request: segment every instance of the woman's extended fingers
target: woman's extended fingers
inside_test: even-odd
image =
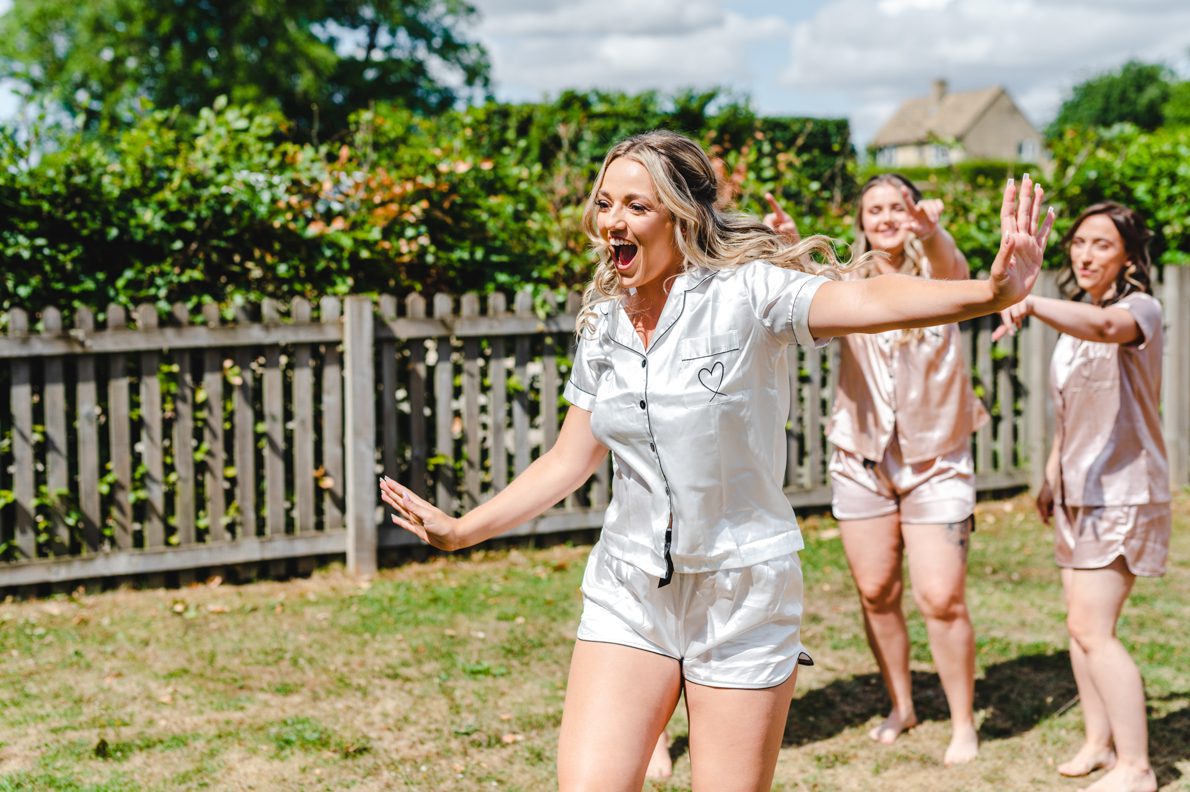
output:
[[[920,237],[930,237],[936,229],[942,209],[942,201],[935,199],[923,200],[919,202],[915,201],[912,193],[906,186],[902,185],[900,190],[905,209],[910,219],[904,226],[912,230]]]
[[[381,498],[398,513],[404,522],[406,527],[420,535],[424,534],[423,524],[426,516],[433,512],[433,506],[419,497],[406,487],[387,477],[380,479]],[[394,516],[394,523],[398,521]],[[412,526],[417,526],[417,531]]]
[[[1014,334],[1017,329],[1007,310],[1000,312],[1001,324],[993,330],[991,338],[992,342],[996,342],[1007,335]]]
[[[1047,245],[1049,236],[1054,224],[1055,218],[1055,210],[1051,207],[1047,209],[1046,217],[1036,235],[1036,239],[1040,248],[1044,251]]]
[[[766,192],[764,197],[771,208],[773,213],[776,217],[776,221],[778,225],[782,223],[791,220],[789,216],[775,199],[771,192]]]
[[[1033,215],[1034,193],[1034,183],[1027,172],[1023,177],[1017,204],[1016,225],[1016,231],[1030,234],[1034,233],[1029,223]]]
[[[1007,181],[1004,190],[1001,208],[1001,226],[1002,238],[1016,231],[1016,217],[1015,208],[1016,188],[1014,179],[1010,177]]]
[[[991,338],[994,343],[1007,335],[1014,335],[1022,326],[1027,314],[1025,300],[999,312],[1002,324],[994,329]]]
[[[944,202],[940,199],[928,199],[923,201],[919,205],[920,209],[923,211],[931,224],[936,225],[940,222],[940,218],[944,208]]]
[[[1037,233],[1039,220],[1043,203],[1044,194],[1044,190],[1040,184],[1036,184],[1034,188],[1034,198],[1028,232],[1035,237]]]

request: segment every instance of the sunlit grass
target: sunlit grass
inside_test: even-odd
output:
[[[334,567],[297,581],[101,593],[3,604],[0,611],[0,790],[351,789],[552,789],[555,746],[570,650],[580,607],[579,586],[588,546],[488,550],[385,570],[371,583],[360,583]],[[802,670],[777,773],[777,789],[981,789],[1066,788],[1052,768],[1078,745],[1082,729],[1066,652],[1061,596],[1048,533],[1020,500],[981,504],[970,562],[969,598],[977,633],[977,714],[984,748],[977,763],[947,770],[939,764],[949,734],[945,701],[932,669],[923,623],[909,603],[916,704],[923,724],[890,748],[872,745],[864,735],[888,707],[874,662],[869,655],[836,527],[829,519],[806,519],[804,639],[818,665]],[[1190,596],[1190,497],[1179,498],[1169,576],[1139,581],[1121,622],[1121,636],[1142,668],[1150,701],[1153,755],[1162,784],[1184,785],[1190,765],[1190,665],[1183,635]],[[654,789],[689,788],[685,714],[680,707],[669,727],[677,757],[673,782]]]

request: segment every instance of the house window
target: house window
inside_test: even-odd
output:
[[[934,144],[930,146],[927,151],[927,164],[934,166],[938,166],[947,165],[950,161],[950,151],[946,146]]]
[[[895,147],[887,146],[881,148],[877,151],[876,158],[877,164],[884,167],[894,166],[896,163],[896,151]]]
[[[1037,162],[1037,157],[1038,149],[1036,140],[1031,139],[1020,140],[1017,148],[1018,160],[1024,162]]]

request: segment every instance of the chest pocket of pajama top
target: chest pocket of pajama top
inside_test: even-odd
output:
[[[1075,362],[1075,367],[1067,383],[1069,389],[1086,391],[1113,390],[1118,387],[1119,373],[1119,365],[1118,361],[1119,347],[1115,344],[1089,342],[1084,344]]]
[[[739,401],[747,395],[740,381],[741,345],[738,331],[733,330],[727,333],[683,339],[679,347],[680,371],[682,382],[681,402],[688,409],[712,409]]]

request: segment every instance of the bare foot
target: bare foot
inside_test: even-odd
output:
[[[977,734],[972,724],[956,729],[952,734],[952,738],[944,756],[944,766],[950,766],[969,762],[977,757],[979,747]]]
[[[1116,762],[1116,757],[1114,752],[1110,747],[1096,746],[1084,744],[1073,758],[1057,766],[1058,773],[1067,777],[1081,777],[1103,768],[1113,768]]]
[[[1080,792],[1155,792],[1158,788],[1156,777],[1152,769],[1147,767],[1142,770],[1134,766],[1118,763],[1115,767],[1088,787],[1083,788]]]
[[[890,745],[899,737],[901,733],[909,730],[917,725],[915,713],[911,712],[903,716],[894,711],[880,724],[869,731],[868,736],[873,740],[882,744]]]
[[[646,770],[646,778],[663,779],[671,777],[673,769],[672,762],[669,752],[669,740],[667,734],[663,731],[656,742]]]

